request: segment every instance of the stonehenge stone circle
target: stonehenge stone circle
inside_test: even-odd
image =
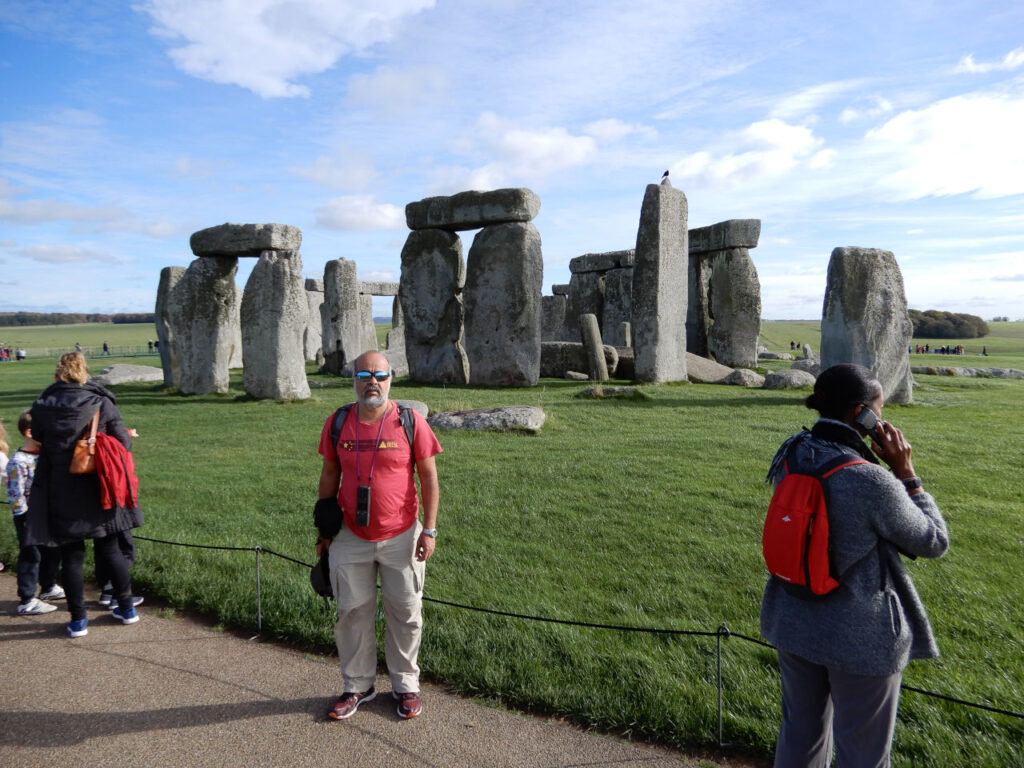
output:
[[[487,225],[476,234],[467,259],[464,295],[465,309],[465,349],[468,360],[470,384],[511,387],[534,386],[539,380],[541,332],[541,297],[543,278],[543,264],[540,235],[531,221]]]
[[[307,399],[310,393],[306,377],[303,338],[308,326],[308,302],[302,272],[302,260],[298,251],[266,250],[260,256],[247,281],[241,308],[244,389],[252,397],[284,400]]]
[[[483,192],[469,191],[450,196],[427,198],[417,202],[409,203],[406,207],[406,221],[410,230],[439,229],[455,232],[482,228],[490,225],[514,222],[528,222],[535,218],[540,209],[540,200],[533,191],[525,188],[509,188]]]
[[[882,385],[886,402],[907,403],[912,401],[912,376],[909,363],[908,344],[912,336],[912,325],[908,311],[902,276],[893,253],[885,250],[855,247],[840,247],[833,250],[829,263],[821,330],[821,370],[839,363],[856,363],[871,369]]]
[[[181,372],[177,349],[174,339],[174,334],[170,319],[170,301],[175,288],[186,272],[186,267],[170,266],[161,270],[155,307],[155,323],[165,387],[175,387],[179,386]]]
[[[634,349],[635,379],[644,382],[686,381],[686,292],[688,263],[687,201],[684,193],[667,185],[647,185],[641,212],[637,236],[632,287],[632,326]]]
[[[264,224],[248,224],[227,223],[195,232],[191,235],[190,244],[193,254],[199,257],[207,256],[222,257],[259,257],[265,250],[298,251],[301,245],[302,235],[298,227],[274,223]]]
[[[469,380],[469,366],[464,345],[464,311],[462,293],[466,277],[461,240],[457,234],[440,229],[413,230],[409,235],[401,253],[401,276],[399,294],[405,330],[405,349],[411,379],[426,383],[467,384]]]

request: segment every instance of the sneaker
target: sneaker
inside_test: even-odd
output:
[[[116,606],[112,609],[111,614],[115,619],[120,621],[126,625],[138,622],[140,618],[134,606],[128,608],[123,610],[120,607]]]
[[[140,596],[132,596],[132,605],[136,607],[140,605],[144,602],[144,597]],[[117,601],[111,598],[108,608],[113,608],[117,607]]]
[[[69,637],[74,638],[81,637],[87,635],[88,631],[87,627],[88,623],[88,619],[86,618],[69,622],[66,626],[66,630]]]
[[[420,694],[417,692],[398,693],[392,692],[393,698],[399,702],[396,710],[399,717],[409,719],[417,716],[421,713],[422,705]]]
[[[374,687],[372,687],[366,691],[361,693],[355,692],[345,692],[336,700],[328,714],[329,719],[340,720],[353,716],[360,704],[374,699],[377,693]]]
[[[38,596],[38,600],[58,600],[65,599],[66,595],[64,589],[59,585],[55,584],[50,588],[41,592]]]
[[[36,598],[32,598],[26,603],[19,604],[16,612],[20,615],[39,615],[49,613],[57,610],[57,607],[42,601]]]
[[[98,602],[100,606],[108,608],[114,604],[113,595],[109,593],[101,593],[100,597],[98,598]]]

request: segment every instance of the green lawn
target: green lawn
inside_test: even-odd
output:
[[[649,400],[580,400],[581,385],[552,379],[522,390],[421,386],[398,380],[393,396],[426,401],[433,411],[521,403],[541,406],[549,416],[541,436],[442,432],[440,533],[427,584],[427,597],[508,612],[583,622],[714,632],[723,622],[734,632],[757,638],[759,601],[765,578],[759,538],[770,491],[761,481],[779,441],[814,419],[802,405],[803,393],[682,384],[645,387]],[[946,559],[907,563],[931,616],[943,657],[910,665],[905,680],[909,685],[1019,712],[1024,711],[1024,595],[1017,573],[1024,550],[1020,445],[1024,444],[1024,381],[921,376],[913,405],[887,407],[885,412],[913,441],[915,466],[947,516],[953,543]],[[183,396],[152,385],[124,385],[116,390],[126,423],[140,431],[135,450],[147,522],[140,535],[199,544],[266,548],[311,563],[314,532],[310,516],[321,462],[315,450],[323,420],[352,393],[347,382],[313,374],[312,380],[336,384],[299,403],[252,401],[243,394],[237,371],[229,395]],[[421,661],[426,676],[462,693],[529,710],[565,716],[580,724],[678,746],[711,746],[717,739],[716,638],[640,634],[531,622],[428,603]],[[910,692],[903,695],[895,748],[895,766],[1024,766],[1024,722],[970,709]],[[256,625],[255,557],[252,553],[179,548],[142,541],[133,574],[139,591],[215,615],[225,625],[251,631]],[[769,755],[779,719],[777,671],[771,651],[733,637],[723,642],[724,740],[740,750]],[[297,565],[267,555],[261,558],[263,636],[326,653],[333,648],[330,619]],[[9,426],[52,379],[53,360],[0,365],[0,414]],[[1024,359],[1024,335],[1013,323],[989,337],[990,361]],[[786,351],[794,329],[765,324],[764,335]],[[0,560],[9,561],[15,552],[13,527],[0,527]],[[815,344],[806,329],[799,340]]]

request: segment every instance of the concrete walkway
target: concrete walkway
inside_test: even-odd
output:
[[[325,711],[340,690],[336,662],[223,633],[148,603],[140,607],[141,622],[125,627],[93,603],[88,636],[72,640],[64,635],[68,615],[62,600],[58,611],[41,616],[18,616],[15,578],[7,571],[0,575],[0,764],[5,768],[59,766],[333,766],[400,768],[404,766],[522,766],[526,768],[584,766],[754,766],[738,760],[698,758],[585,732],[569,726],[491,708],[447,693],[437,686],[424,687],[424,715],[406,722],[396,717],[387,678],[378,678],[378,698],[364,705],[346,722],[327,721]]]

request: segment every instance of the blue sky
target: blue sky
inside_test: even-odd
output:
[[[527,186],[540,196],[546,291],[569,278],[568,261],[579,254],[633,248],[644,189],[669,168],[674,185],[687,193],[691,228],[731,218],[761,218],[761,243],[752,253],[761,281],[764,318],[820,318],[828,257],[835,246],[878,247],[895,252],[911,307],[1024,319],[1024,5],[1016,0],[817,2],[765,0],[592,2],[509,0],[2,0],[0,15],[0,311],[151,312],[161,267],[190,263],[189,234],[225,222],[281,222],[302,228],[304,274],[318,278],[329,258],[355,259],[362,280],[398,280],[407,202],[463,190]],[[243,286],[252,262],[245,261],[237,278]]]

